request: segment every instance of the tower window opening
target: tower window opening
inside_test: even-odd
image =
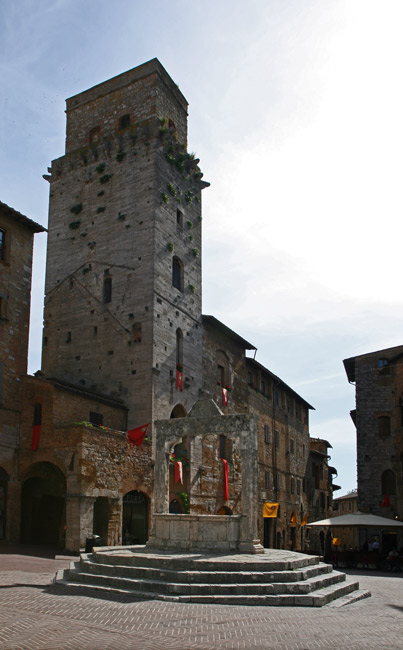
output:
[[[183,228],[183,212],[182,214],[181,210],[177,209],[176,218],[177,227],[181,229]]]
[[[178,257],[174,256],[172,262],[172,285],[177,289],[183,293],[184,275],[183,268],[183,264]]]
[[[110,277],[106,277],[105,279],[104,277],[103,288],[103,303],[106,304],[110,303],[112,300],[112,278]]]

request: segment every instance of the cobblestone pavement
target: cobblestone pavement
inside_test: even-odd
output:
[[[306,650],[328,648],[335,650],[390,650],[403,648],[403,574],[349,571],[351,575],[359,575],[360,587],[371,590],[372,597],[344,607],[307,608],[226,606],[190,604],[134,599],[126,595],[104,594],[84,587],[70,588],[52,583],[55,571],[59,568],[67,567],[72,558],[63,556],[41,557],[29,555],[22,546],[11,552],[0,552],[0,650],[215,650],[219,649],[268,650]]]

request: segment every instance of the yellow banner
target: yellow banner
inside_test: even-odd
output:
[[[291,527],[296,527],[298,521],[296,512],[293,512],[291,517],[290,522]]]
[[[263,507],[263,517],[266,518],[276,518],[278,514],[279,503],[264,502]]]
[[[307,524],[308,518],[307,514],[305,514],[301,522],[301,527],[305,526]]]

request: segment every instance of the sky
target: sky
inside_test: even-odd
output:
[[[51,161],[63,155],[65,135],[65,99],[157,56],[189,102],[189,151],[196,152],[205,178],[212,186],[203,192],[203,313],[214,315],[258,348],[256,358],[315,407],[310,420],[310,435],[330,441],[331,465],[338,469],[336,497],[356,488],[355,430],[348,412],[354,407],[354,386],[349,385],[342,362],[345,358],[402,344],[401,256],[403,151],[403,85],[401,81],[403,2],[397,0],[182,0],[3,0],[0,6],[0,200],[46,227],[49,185],[42,177]],[[46,234],[36,235],[32,295],[29,373],[40,369]]]

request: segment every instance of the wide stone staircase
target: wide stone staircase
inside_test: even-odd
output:
[[[82,553],[79,562],[72,563],[70,568],[57,573],[55,582],[76,587],[84,587],[127,594],[140,598],[196,603],[234,604],[239,605],[305,606],[344,605],[369,596],[370,592],[359,589],[359,583],[341,572],[333,570],[332,565],[321,562],[320,557],[273,549],[266,549],[264,554],[255,555],[237,554],[206,554],[160,551],[153,551],[143,546],[105,547],[94,548],[92,553]]]

